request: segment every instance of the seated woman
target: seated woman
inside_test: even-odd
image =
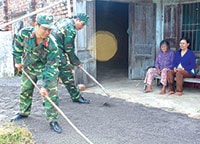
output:
[[[167,79],[169,87],[168,88],[168,95],[174,94],[178,96],[181,96],[183,93],[183,79],[186,78],[191,78],[195,76],[195,56],[193,52],[189,49],[190,43],[188,39],[186,38],[181,38],[180,41],[179,46],[180,44],[180,49],[176,51],[173,62],[173,70],[171,70],[168,72]],[[176,77],[176,93],[175,93],[174,88],[174,77]]]
[[[161,83],[163,86],[161,90],[160,94],[162,94],[166,93],[167,77],[167,70],[168,72],[171,68],[172,70],[172,65],[174,54],[174,52],[170,49],[170,45],[168,41],[166,40],[162,40],[160,43],[160,49],[156,58],[155,65],[155,67],[153,68],[149,68],[146,75],[144,82],[147,87],[145,91],[144,91],[145,93],[150,92],[152,92],[152,82],[156,76],[160,75],[161,77]]]

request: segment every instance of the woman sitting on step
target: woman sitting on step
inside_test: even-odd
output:
[[[166,40],[162,40],[160,43],[160,49],[156,58],[155,65],[154,67],[149,68],[146,74],[146,76],[144,82],[146,86],[145,93],[150,92],[152,92],[152,82],[156,76],[161,76],[161,80],[162,88],[160,92],[160,94],[162,94],[166,93],[167,77],[167,73],[171,68],[172,70],[172,65],[174,56],[174,52],[170,49],[170,45],[168,41]]]

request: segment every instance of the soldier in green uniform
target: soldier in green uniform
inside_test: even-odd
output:
[[[56,110],[47,99],[44,98],[48,96],[54,103],[58,105],[58,101],[57,80],[59,72],[58,70],[59,62],[59,57],[58,48],[56,43],[54,37],[50,35],[52,29],[55,27],[53,23],[54,19],[53,15],[47,14],[41,14],[37,15],[36,19],[36,23],[37,23],[35,27],[26,27],[20,30],[16,37],[13,50],[13,54],[15,61],[15,66],[18,71],[24,70],[30,77],[35,83],[41,78],[43,82],[42,88],[40,89],[40,93],[43,98],[44,102],[45,112],[47,121],[49,122],[50,126],[55,132],[59,133],[63,132],[61,128],[58,124],[58,113]],[[20,101],[20,112],[15,115],[11,120],[12,121],[18,120],[23,118],[27,118],[30,114],[31,110],[33,90],[34,90],[34,86],[27,76],[22,72],[21,80]]]
[[[73,102],[81,103],[86,104],[90,103],[90,100],[88,100],[82,97],[79,90],[75,85],[74,81],[74,77],[72,71],[74,66],[76,66],[79,68],[82,66],[80,61],[78,57],[76,56],[75,52],[74,41],[77,31],[81,29],[86,25],[89,18],[88,14],[82,13],[78,13],[76,17],[75,15],[72,19],[64,18],[59,19],[55,24],[56,28],[52,31],[52,34],[55,38],[59,48],[60,60],[59,72],[59,76],[67,89],[70,95]],[[67,60],[66,58],[67,55]]]

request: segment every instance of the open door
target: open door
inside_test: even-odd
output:
[[[96,28],[95,23],[96,25],[95,14],[95,1],[90,1],[92,0],[88,1],[84,1],[76,2],[76,9],[75,13],[84,12],[88,14],[90,18],[89,19],[88,23],[84,28],[84,29],[77,32],[76,41],[76,49],[77,55],[82,63],[83,64],[83,68],[88,72],[94,77],[96,78],[96,61],[95,57],[96,51],[96,40],[95,36]],[[75,83],[78,84],[85,84],[86,86],[86,87],[94,85],[94,82],[80,69],[76,69],[75,74]]]
[[[155,43],[155,4],[151,3],[130,3],[129,6],[129,27],[128,31],[129,35],[129,72],[128,70],[129,79],[140,79],[144,77],[145,71],[147,67],[147,66],[151,66],[154,65],[155,51],[156,50]]]

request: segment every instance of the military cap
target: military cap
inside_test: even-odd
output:
[[[42,26],[49,29],[53,29],[55,27],[54,24],[54,16],[52,14],[40,13],[42,14],[38,14],[36,18],[36,22]]]
[[[86,26],[87,25],[89,18],[89,16],[87,14],[83,13],[77,13],[77,15],[75,17],[79,18],[81,22],[82,20]]]

